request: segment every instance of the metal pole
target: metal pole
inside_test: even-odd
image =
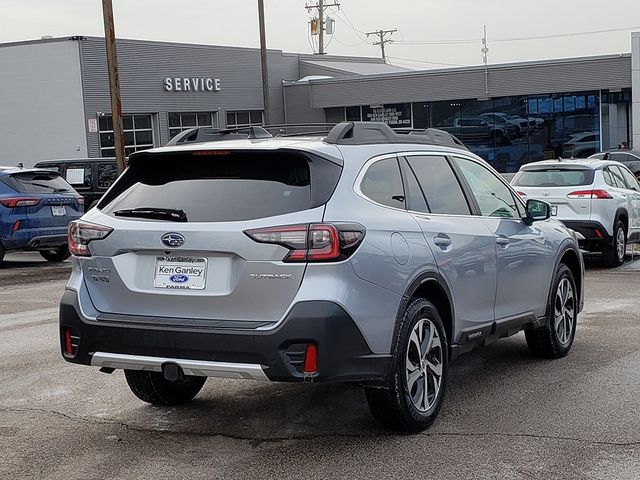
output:
[[[116,163],[119,173],[125,169],[125,151],[123,129],[122,110],[120,94],[120,87],[118,73],[115,32],[113,14],[112,0],[102,0],[106,48],[109,77],[111,102],[112,118],[114,137]]]
[[[319,55],[324,55],[324,9],[323,0],[319,0],[318,13],[319,11]]]
[[[264,112],[264,122],[268,125],[270,124],[269,105],[269,93],[268,70],[267,58],[266,41],[265,19],[264,12],[264,0],[258,0],[259,27],[260,31],[260,51],[261,59],[262,81]]]

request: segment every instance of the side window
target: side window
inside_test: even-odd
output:
[[[365,174],[360,187],[363,194],[370,199],[380,204],[397,208],[406,208],[405,201],[405,195],[397,159],[393,158],[378,161],[369,167]]]
[[[424,193],[430,213],[462,215],[470,215],[471,211],[462,189],[453,171],[446,158],[442,156],[408,156],[406,159],[411,169],[415,175]]]
[[[628,161],[628,155],[625,153],[613,152],[609,154],[609,160],[617,161],[620,162],[624,162]]]
[[[623,176],[618,167],[614,165],[610,165],[608,168],[611,174],[614,184],[613,186],[624,189],[630,188],[627,186]]]
[[[603,174],[604,180],[607,185],[615,187],[616,186],[613,179],[608,167],[603,168]]]
[[[640,187],[637,180],[633,174],[626,168],[622,167],[618,167],[618,168],[621,172],[627,184],[629,189],[637,191],[640,191]]]
[[[455,160],[462,171],[463,175],[469,184],[478,204],[482,215],[486,216],[508,218],[521,218],[522,214],[517,201],[509,188],[493,174],[490,170],[476,162],[456,156]]]
[[[424,193],[418,182],[414,173],[404,157],[400,159],[402,176],[404,181],[404,185],[406,194],[406,202],[408,210],[416,212],[426,213],[430,212],[429,207],[426,201]]]

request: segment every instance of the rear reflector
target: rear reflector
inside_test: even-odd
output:
[[[41,200],[37,198],[17,197],[12,197],[14,198],[9,198],[1,199],[0,202],[3,206],[10,208],[22,207],[33,206],[37,205]]]
[[[14,224],[12,228],[12,233],[14,233],[18,230],[20,229],[21,224],[21,220],[17,220]]]
[[[517,191],[517,194],[522,197],[526,197],[527,195],[526,193],[521,191]]]
[[[80,338],[72,329],[68,327],[64,327],[63,332],[63,352],[65,356],[72,357],[76,356]]]
[[[597,229],[594,229],[595,234],[599,239],[603,239],[604,238],[602,234],[599,229],[595,228]]]
[[[306,374],[312,374],[317,372],[317,348],[315,344],[309,344],[306,349],[304,362],[303,373]]]
[[[587,190],[575,191],[567,194],[567,198],[578,199],[609,199],[613,198],[611,194],[605,190],[597,189],[593,190]]]

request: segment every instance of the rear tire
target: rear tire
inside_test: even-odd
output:
[[[6,251],[5,250],[1,243],[0,244],[0,265],[2,264],[5,254]]]
[[[125,377],[131,391],[141,400],[148,403],[161,406],[173,406],[183,404],[193,399],[199,392],[202,388],[206,380],[206,377],[185,376],[183,380],[176,382],[170,382],[165,379],[161,373],[129,370],[125,370]]]
[[[448,366],[448,344],[444,328],[438,312],[434,305],[424,299],[415,299],[407,307],[398,325],[392,348],[392,358],[388,378],[382,388],[367,387],[365,391],[370,410],[374,418],[383,425],[392,430],[412,433],[424,430],[434,422],[442,405],[446,390]]]
[[[71,254],[70,253],[67,246],[65,245],[60,247],[52,249],[44,250],[39,251],[40,255],[46,260],[50,262],[61,262],[69,258]]]
[[[605,266],[613,268],[621,266],[624,262],[626,250],[626,231],[623,221],[618,220],[615,225],[614,232],[611,243],[604,248],[603,253],[603,261]]]
[[[578,298],[575,280],[571,271],[565,264],[560,264],[554,280],[553,293],[549,302],[547,322],[544,326],[530,330],[525,330],[525,336],[529,349],[534,356],[545,358],[558,358],[566,356],[571,348],[575,335],[577,320]]]

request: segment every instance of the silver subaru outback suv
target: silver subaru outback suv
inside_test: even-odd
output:
[[[208,377],[297,382],[354,382],[364,386],[373,417],[391,429],[413,432],[427,428],[437,416],[445,395],[450,358],[522,330],[533,355],[554,358],[565,356],[571,348],[583,299],[583,261],[574,233],[550,217],[549,205],[539,200],[524,201],[486,162],[469,152],[455,137],[436,129],[406,136],[378,123],[340,123],[325,138],[270,138],[249,133],[248,138],[166,147],[132,154],[127,169],[95,207],[69,227],[69,247],[74,256],[72,273],[60,305],[60,342],[65,361],[97,367],[106,374],[123,368],[129,388],[142,400],[157,405],[177,405],[195,398]]]

